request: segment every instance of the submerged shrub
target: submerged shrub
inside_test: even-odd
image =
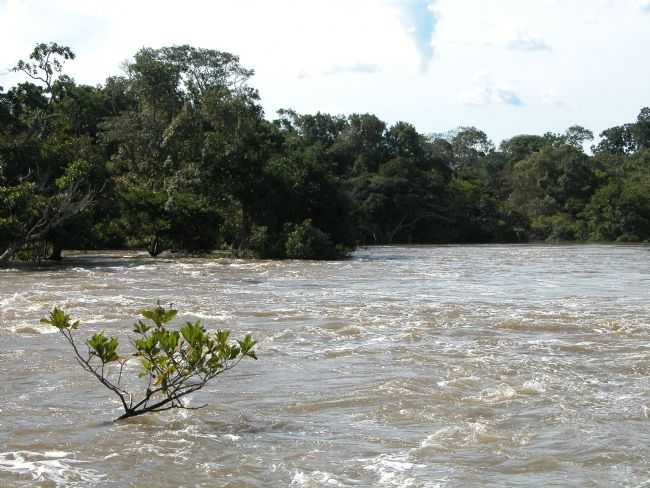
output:
[[[119,342],[116,337],[108,337],[102,332],[96,333],[86,341],[87,351],[82,354],[73,334],[80,326],[79,321],[73,321],[63,310],[56,307],[40,322],[56,327],[72,347],[75,358],[81,367],[93,376],[120,399],[124,412],[117,420],[152,412],[158,412],[176,408],[193,409],[202,407],[187,407],[182,401],[183,397],[199,390],[217,376],[233,368],[245,357],[257,359],[253,349],[256,343],[249,334],[243,340],[229,341],[230,332],[222,329],[210,334],[199,321],[186,323],[177,330],[168,329],[168,325],[178,313],[173,309],[166,309],[159,305],[153,308],[142,310],[141,314],[147,321],[139,320],[133,326],[136,337],[132,342],[135,350],[131,356],[123,356],[118,352]],[[138,395],[128,390],[128,379],[123,377],[124,367],[134,356],[141,364],[140,385],[144,390]]]
[[[334,259],[341,256],[341,254],[331,240],[330,236],[312,224],[311,219],[307,219],[300,224],[294,226],[293,230],[288,233],[285,248],[287,257],[294,259]]]
[[[251,250],[256,257],[264,259],[268,259],[281,258],[285,257],[284,243],[286,236],[282,233],[274,233],[270,231],[267,226],[253,226],[248,244]]]

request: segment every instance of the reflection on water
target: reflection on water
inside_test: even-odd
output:
[[[77,487],[172,486],[237,487],[285,486],[298,487],[644,486],[650,479],[650,360],[650,258],[650,248],[639,246],[444,246],[440,247],[378,247],[359,250],[352,260],[341,262],[266,262],[204,259],[154,260],[124,253],[74,257],[59,267],[0,269],[0,487],[55,486]],[[230,327],[236,337],[251,332],[259,341],[260,362],[245,362],[190,401],[210,404],[206,409],[147,416],[112,424],[120,406],[75,365],[62,340],[37,322],[56,303],[82,320],[88,333],[104,329],[125,339],[137,310],[158,300],[174,303],[188,318],[200,318],[211,327]]]

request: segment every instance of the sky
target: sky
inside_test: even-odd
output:
[[[605,128],[633,121],[641,108],[650,105],[650,64],[647,53],[650,43],[650,0],[0,0],[0,86],[9,87],[20,80],[9,70],[18,59],[27,57],[36,43],[53,41],[70,46],[78,56],[65,70],[79,83],[100,84],[110,75],[121,74],[120,66],[140,48],[185,44],[231,52],[240,56],[243,65],[256,71],[251,83],[259,90],[267,117],[273,118],[279,108],[291,108],[301,113],[327,112],[335,114],[373,113],[390,124],[401,120],[413,123],[421,133],[443,133],[460,126],[474,126],[486,132],[495,142],[523,133],[561,132],[577,123],[598,134]]]

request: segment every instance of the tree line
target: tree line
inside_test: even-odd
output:
[[[545,241],[647,241],[650,237],[650,108],[643,108],[634,122],[604,130],[588,154],[583,148],[595,138],[589,130],[576,125],[559,134],[517,135],[495,146],[485,133],[473,127],[462,127],[445,134],[422,134],[406,121],[388,125],[372,114],[302,114],[281,109],[274,120],[265,119],[258,92],[249,84],[254,72],[242,66],[237,56],[221,51],[183,46],[140,49],[124,67],[124,73],[96,86],[80,85],[64,72],[65,64],[76,57],[70,48],[52,43],[37,45],[27,61],[19,61],[14,68],[25,80],[6,90],[0,88],[0,260],[59,258],[64,249],[146,249],[153,257],[166,250],[196,253],[220,249],[262,257],[321,259],[342,257],[358,244],[423,243],[475,243]]]

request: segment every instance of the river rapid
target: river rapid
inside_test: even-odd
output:
[[[0,271],[0,487],[346,487],[650,487],[650,246],[494,246],[378,247],[359,249],[350,260],[339,262],[260,261],[193,259],[150,259],[141,255],[118,253],[71,256],[60,265]],[[80,337],[101,330],[120,337],[124,346],[138,310],[159,301],[179,307],[181,320],[201,319],[208,328],[230,328],[236,338],[250,332],[258,341],[258,361],[245,361],[190,399],[190,405],[210,404],[202,410],[164,412],[113,423],[120,410],[114,397],[76,365],[62,337],[38,322],[56,303],[82,322]]]

